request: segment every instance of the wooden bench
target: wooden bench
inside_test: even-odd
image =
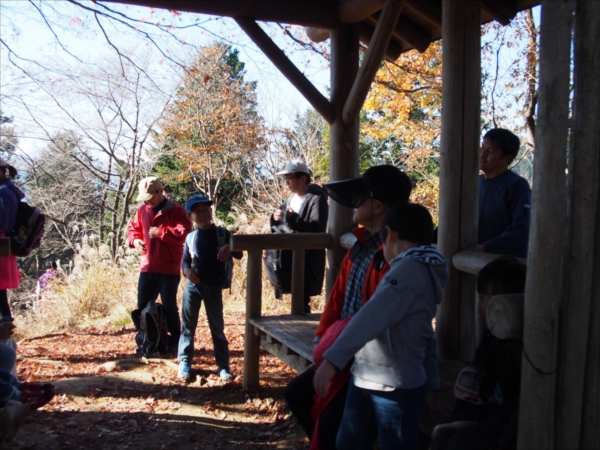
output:
[[[302,315],[290,315],[284,315],[255,318],[249,320],[253,327],[254,335],[259,336],[261,346],[270,353],[276,356],[298,372],[303,372],[308,365],[312,364],[313,338],[317,327],[320,314]],[[455,398],[453,392],[454,384],[459,372],[466,364],[460,361],[448,360],[440,360],[440,374],[441,388],[438,396],[442,409],[440,413],[433,415],[425,414],[419,425],[420,431],[430,437],[434,427],[450,416],[455,404]]]
[[[260,337],[260,345],[270,353],[276,356],[298,372],[302,371],[313,362],[312,352],[314,335],[319,322],[320,314],[296,315],[269,316],[250,319],[249,321],[253,328],[253,334]]]

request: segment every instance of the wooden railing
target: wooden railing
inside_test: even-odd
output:
[[[259,386],[259,359],[260,337],[254,334],[250,320],[260,318],[262,310],[262,261],[263,251],[267,249],[293,249],[292,286],[292,295],[291,314],[296,315],[301,315],[303,310],[305,249],[320,249],[331,248],[333,244],[333,237],[327,233],[295,233],[293,234],[253,235],[235,235],[231,237],[230,246],[232,251],[244,251],[248,252],[247,274],[246,315],[244,355],[244,366],[243,387],[256,390]]]
[[[482,252],[474,251],[463,251],[455,254],[452,258],[452,265],[458,270],[467,273],[475,275],[486,265],[496,259],[503,255]],[[518,258],[522,262],[526,263],[526,259]]]

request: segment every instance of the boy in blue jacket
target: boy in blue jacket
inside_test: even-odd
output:
[[[182,329],[178,352],[179,363],[178,378],[188,382],[191,377],[190,370],[193,359],[195,330],[196,330],[201,303],[203,299],[213,342],[217,367],[217,372],[221,379],[226,381],[232,378],[229,368],[229,352],[228,343],[224,333],[222,290],[226,281],[226,264],[231,256],[240,259],[243,252],[231,252],[229,247],[230,233],[225,228],[214,226],[212,218],[212,201],[203,195],[198,194],[191,197],[186,203],[185,207],[188,217],[198,228],[186,238],[181,271],[188,280],[184,291],[182,303]]]
[[[355,356],[351,370],[353,377],[349,385],[342,423],[337,435],[336,445],[338,450],[371,448],[379,434],[382,449],[413,449],[417,447],[418,423],[424,407],[427,393],[439,390],[439,371],[436,340],[432,325],[448,274],[447,263],[438,251],[430,246],[433,233],[433,223],[429,212],[421,205],[402,203],[393,206],[387,214],[380,232],[384,245],[384,255],[391,268],[378,286],[373,296],[356,314],[324,356],[325,360],[314,376],[314,386],[318,395],[327,395],[329,380]]]

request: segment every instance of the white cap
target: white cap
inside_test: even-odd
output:
[[[310,173],[306,165],[302,160],[298,159],[290,159],[287,163],[284,170],[278,172],[274,175],[280,176],[300,172],[310,174]]]

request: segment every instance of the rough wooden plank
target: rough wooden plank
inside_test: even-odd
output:
[[[305,250],[301,248],[295,248],[293,252],[291,296],[292,296],[291,303],[291,314],[302,314],[303,312],[304,295],[305,267]]]
[[[270,316],[250,320],[251,324],[276,340],[283,346],[289,349],[309,361],[312,361],[312,357],[314,332],[318,326],[318,320],[305,315],[285,315],[281,316]],[[286,353],[285,349],[280,349],[277,353]]]
[[[330,129],[330,180],[334,181],[358,177],[359,163],[359,125],[357,120],[350,123],[345,123],[342,117],[342,111],[358,70],[359,52],[359,34],[357,25],[341,25],[332,30],[331,39],[331,101],[334,106],[336,117]],[[338,244],[340,236],[352,228],[352,210],[335,202],[330,202],[329,208],[328,231],[333,237],[333,247],[327,252],[326,295],[328,296],[335,282],[345,251]]]
[[[257,24],[251,17],[236,17],[235,19],[238,24],[252,40],[281,72],[327,122],[331,123],[334,119],[333,107],[329,101],[323,96],[285,54]]]
[[[262,273],[262,251],[258,250],[248,251],[247,276],[246,319],[245,329],[244,352],[244,363],[243,386],[247,389],[258,389],[259,385],[259,350],[260,338],[254,334],[254,328],[249,319],[259,318],[261,313]]]
[[[479,130],[480,112],[480,49],[479,2],[475,0],[456,1],[443,0],[443,37],[444,43],[443,62],[444,66],[442,99],[443,113],[441,142],[440,175],[439,249],[446,258],[450,259],[456,252],[475,249],[477,234]],[[436,331],[441,357],[470,361],[475,347],[475,278],[451,268],[449,280],[445,288],[443,300],[438,310]]]
[[[228,17],[245,16],[251,17],[255,20],[286,23],[325,28],[335,27],[339,22],[337,14],[338,2],[330,0],[288,0],[284,1],[278,0],[187,0],[110,0],[126,4],[149,6],[171,10],[183,11]]]
[[[353,84],[343,109],[343,119],[345,123],[351,123],[358,120],[358,115],[377,72],[389,43],[402,9],[404,0],[386,0],[385,6],[375,29],[374,35]]]
[[[327,233],[295,233],[291,234],[264,234],[232,235],[230,241],[231,251],[249,251],[269,249],[294,249],[298,248],[315,249],[331,248],[333,244],[333,239],[331,235]]]
[[[351,24],[360,22],[374,13],[381,10],[384,6],[385,0],[342,0],[339,5],[338,10],[338,16],[341,22]]]
[[[600,301],[597,281],[600,270],[600,257],[597,251],[600,243],[600,76],[600,2],[578,2],[575,16],[574,73],[574,99],[570,139],[569,170],[570,199],[569,230],[568,291],[561,309],[561,339],[559,361],[557,411],[562,411],[558,418],[556,448],[600,448],[599,428],[600,414],[598,407],[598,347],[600,341],[593,330],[599,328],[598,315],[594,313],[594,302]],[[590,373],[594,374],[595,365],[596,382],[591,382]],[[595,408],[588,408],[587,403],[592,404]]]
[[[503,255],[473,251],[462,251],[453,255],[452,262],[454,268],[463,272],[475,275],[486,265],[496,259]],[[526,259],[518,258],[521,262],[526,263]]]
[[[567,145],[569,121],[569,98],[571,34],[574,1],[543,0],[541,16],[538,121],[535,134],[536,144],[533,177],[535,184],[533,190],[524,318],[524,347],[529,357],[523,360],[519,423],[518,448],[556,449],[556,376],[559,315],[561,299],[564,294],[562,282],[564,274],[567,208],[565,171],[567,158]]]

